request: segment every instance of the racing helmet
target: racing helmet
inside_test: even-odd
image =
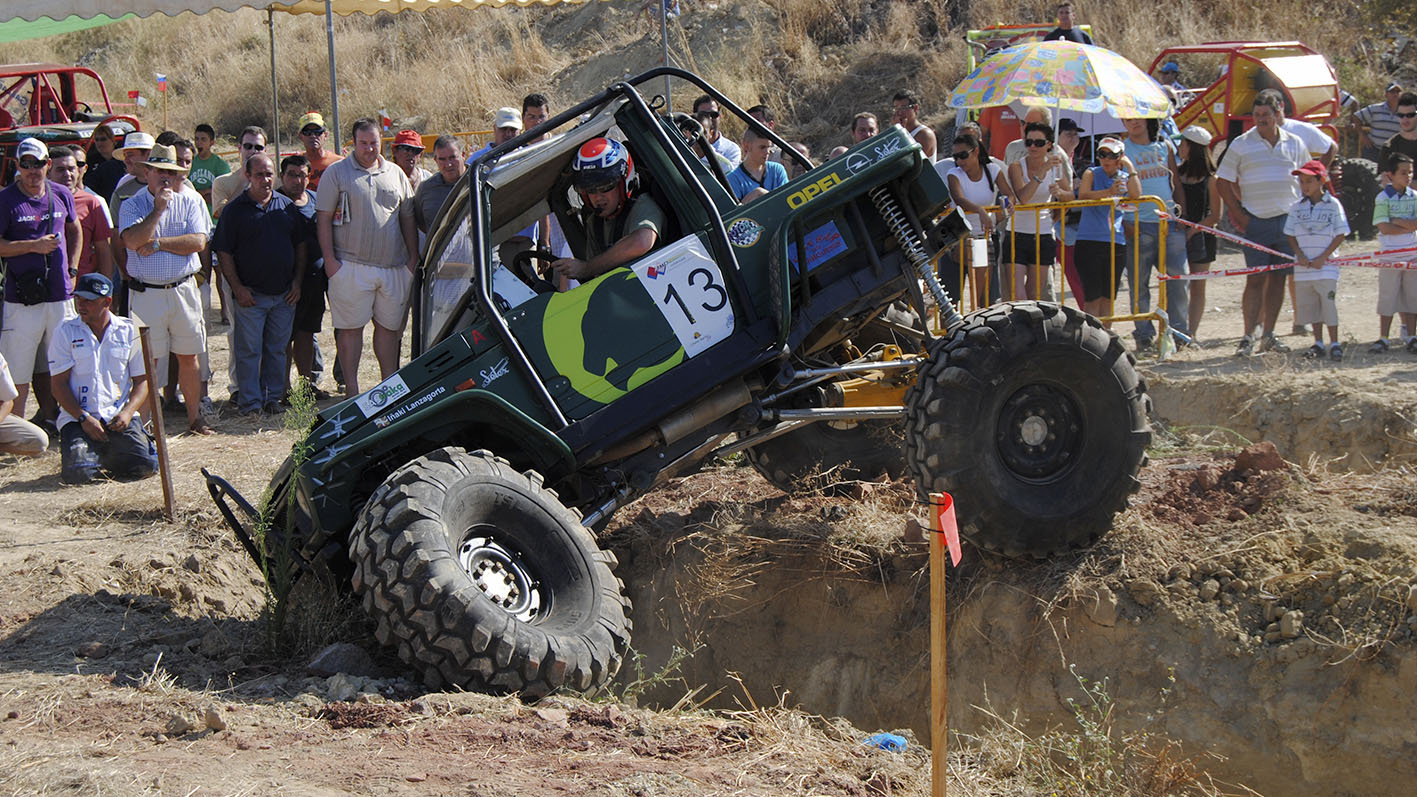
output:
[[[618,182],[624,189],[627,200],[638,187],[633,161],[624,143],[609,138],[598,137],[586,141],[578,150],[572,165],[575,188],[583,193],[593,189],[600,190]]]

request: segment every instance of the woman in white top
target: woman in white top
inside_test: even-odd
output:
[[[992,239],[996,218],[1002,218],[1002,211],[985,212],[984,208],[999,205],[1001,195],[1012,203],[1014,195],[1000,164],[993,161],[980,145],[977,137],[970,133],[961,133],[955,137],[953,144],[953,167],[948,166],[944,160],[936,165],[937,170],[943,172],[951,195],[956,205],[967,214],[975,239]],[[974,247],[965,247],[964,255],[970,266],[968,273],[971,281],[975,308],[988,305],[988,271],[990,259],[987,255],[979,262],[975,262]]]
[[[1015,210],[1010,219],[1009,230],[1003,242],[1001,294],[1008,300],[1026,299],[1035,300],[1040,298],[1045,269],[1050,269],[1055,259],[1054,210]],[[1070,178],[1062,153],[1055,150],[1053,130],[1047,124],[1031,122],[1025,126],[1023,141],[1025,148],[1024,158],[1011,164],[1008,173],[1009,181],[1019,205],[1035,205],[1051,202],[1054,187],[1067,191],[1071,191]]]

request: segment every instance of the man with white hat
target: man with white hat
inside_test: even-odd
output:
[[[17,390],[13,412],[23,418],[32,378],[37,370],[44,372],[50,335],[63,320],[73,314],[69,298],[71,264],[78,264],[82,233],[70,190],[48,180],[50,161],[48,148],[35,138],[25,138],[16,150],[20,177],[0,192],[0,257],[6,261],[3,326],[0,330],[0,353],[9,364]],[[58,414],[55,406],[40,406],[40,417],[50,421]],[[47,389],[38,395],[42,404],[50,404]]]
[[[498,109],[494,117],[492,141],[472,153],[467,160],[469,164],[477,158],[494,147],[515,138],[522,130],[522,120],[520,111],[512,107],[504,107]]]
[[[199,403],[201,375],[197,356],[205,349],[205,330],[199,291],[194,277],[200,269],[199,254],[207,244],[212,228],[204,201],[194,192],[180,191],[186,168],[177,162],[174,147],[155,144],[146,162],[149,172],[146,189],[126,201],[121,208],[117,226],[129,255],[128,267],[131,313],[149,326],[154,360],[163,364],[171,352],[178,359],[178,380],[186,405],[190,431],[195,434],[210,434],[214,431],[199,413]],[[154,377],[158,389],[165,383],[166,372],[162,368]]]
[[[146,183],[147,169],[144,163],[155,142],[152,136],[139,130],[126,134],[123,147],[114,148],[112,160],[124,162],[126,174],[124,179],[120,179],[113,193],[104,199],[109,203],[109,218],[117,220],[123,203],[129,198],[143,189]],[[114,228],[110,242],[113,257],[119,276],[123,275],[128,253],[121,240],[121,230]],[[128,306],[125,282],[120,279],[116,284],[114,304],[119,315],[127,314]]]

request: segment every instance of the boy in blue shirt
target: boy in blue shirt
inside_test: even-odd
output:
[[[1312,325],[1315,342],[1305,355],[1309,357],[1322,357],[1326,352],[1334,361],[1342,360],[1343,353],[1338,338],[1338,318],[1335,300],[1339,269],[1327,261],[1351,231],[1341,204],[1326,188],[1328,177],[1326,168],[1320,160],[1310,160],[1292,173],[1299,178],[1301,197],[1289,210],[1283,231],[1296,255],[1294,275],[1296,293],[1295,306],[1295,324]],[[1326,351],[1323,345],[1323,325],[1328,327],[1330,346]]]
[[[1409,248],[1417,246],[1417,193],[1411,186],[1414,165],[1411,156],[1395,152],[1384,166],[1389,185],[1375,197],[1373,220],[1378,232],[1380,250]],[[1417,271],[1384,267],[1379,273],[1377,308],[1380,324],[1380,336],[1369,348],[1369,353],[1384,353],[1391,347],[1388,339],[1394,315],[1399,315],[1405,331],[1417,330]],[[1417,335],[1405,341],[1408,352],[1417,353]],[[1410,259],[1405,256],[1394,256],[1403,259]]]
[[[745,133],[741,149],[742,157],[740,164],[726,175],[736,197],[740,202],[745,204],[787,183],[788,179],[785,168],[779,163],[767,159],[773,143],[750,128]]]

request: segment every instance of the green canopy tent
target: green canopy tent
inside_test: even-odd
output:
[[[233,12],[241,8],[258,8],[267,10],[270,41],[272,92],[272,130],[278,150],[280,128],[277,101],[277,78],[273,15],[277,12],[295,14],[324,14],[326,23],[331,99],[335,150],[340,148],[340,127],[333,27],[333,15],[415,12],[438,8],[498,8],[510,5],[519,7],[585,3],[592,0],[6,0],[0,11],[0,42],[49,36],[105,25],[125,18],[150,16],[159,13],[171,16],[186,12],[201,14],[214,10]],[[661,13],[665,64],[668,60],[667,21]]]

